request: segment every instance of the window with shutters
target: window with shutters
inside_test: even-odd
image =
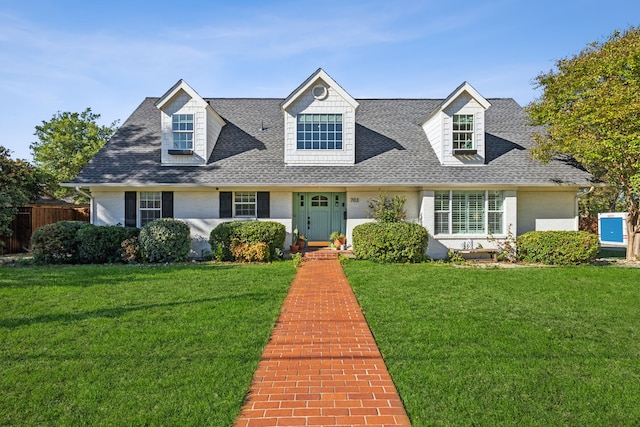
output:
[[[243,192],[235,192],[234,197],[234,201],[235,217],[256,217],[256,192],[241,191]]]
[[[156,219],[161,218],[162,214],[162,192],[140,192],[139,210],[140,216],[140,227],[144,226],[148,223]]]
[[[504,232],[503,222],[504,212],[504,196],[502,191],[435,191],[434,224],[435,234],[499,234]]]

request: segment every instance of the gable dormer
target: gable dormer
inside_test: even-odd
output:
[[[445,166],[484,165],[486,148],[485,141],[485,111],[490,107],[490,103],[483,97],[468,83],[464,82],[453,92],[422,122],[422,126],[440,162]]]
[[[156,102],[156,106],[161,112],[161,159],[162,165],[178,165],[182,166],[197,165],[205,165],[215,145],[221,130],[225,123],[213,108],[188,85],[182,78]]]
[[[285,165],[351,165],[355,163],[355,115],[359,104],[322,69],[318,69],[280,104],[284,114],[285,142],[284,157]]]

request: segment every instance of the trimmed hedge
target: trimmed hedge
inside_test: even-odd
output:
[[[405,222],[385,223],[372,222],[362,224],[355,227],[352,232],[353,252],[357,258],[385,262],[394,262],[398,263],[411,262],[417,263],[425,260],[428,243],[428,232],[424,227],[418,224]]]
[[[157,219],[145,225],[141,230],[139,236],[140,249],[143,257],[146,261],[153,262],[181,262],[186,261],[191,245],[190,230],[189,225],[182,221],[170,218]]]
[[[36,263],[75,263],[79,262],[79,249],[81,241],[78,236],[79,230],[93,226],[89,223],[77,221],[61,221],[59,222],[45,225],[40,227],[32,234],[31,243],[33,256]]]
[[[599,241],[597,235],[582,231],[534,231],[523,234],[517,238],[517,249],[518,259],[526,262],[537,263],[542,263],[554,265],[571,265],[590,262],[594,260],[599,250]]]
[[[283,248],[286,235],[286,230],[284,225],[280,223],[271,221],[232,221],[222,223],[212,230],[210,234],[209,242],[214,253],[221,249],[224,260],[231,261],[238,258],[233,252],[233,247],[243,244],[250,246],[260,243],[267,244],[269,251],[269,257],[264,261],[277,258],[279,251]],[[247,260],[245,255],[239,258]]]
[[[80,242],[78,254],[80,263],[107,263],[122,262],[122,254],[125,250],[122,246],[122,242],[130,238],[138,236],[140,230],[136,228],[126,228],[116,225],[110,226],[93,226],[83,227],[78,230],[77,235]]]

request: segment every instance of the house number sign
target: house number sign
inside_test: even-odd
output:
[[[355,197],[352,197],[350,200],[351,203],[359,203],[359,198]]]

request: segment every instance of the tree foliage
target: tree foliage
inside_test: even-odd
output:
[[[538,75],[535,80],[536,87],[543,90],[543,95],[525,108],[535,125],[543,125],[546,131],[535,136],[536,146],[533,151],[534,156],[546,161],[561,153],[571,155],[596,177],[622,190],[629,215],[627,224],[629,239],[627,258],[631,259],[640,256],[640,238],[635,237],[640,229],[640,29],[632,27],[623,32],[617,30],[605,41],[592,43],[577,55],[557,61],[557,69]]]
[[[59,184],[70,180],[76,176],[89,161],[102,147],[117,129],[117,121],[108,126],[97,124],[100,114],[93,113],[90,108],[86,108],[82,113],[63,112],[54,114],[51,120],[42,122],[41,126],[37,126],[34,134],[39,140],[30,145],[35,163],[46,177],[50,191],[57,198],[61,199],[74,194],[74,189],[62,187]]]
[[[29,163],[23,160],[14,160],[10,158],[10,151],[4,147],[0,145],[0,236],[10,236],[11,232],[10,225],[18,212],[18,208],[29,202],[34,201],[39,195],[39,187],[40,177],[37,170]]]
[[[371,199],[368,203],[368,212],[369,216],[379,222],[387,223],[391,222],[402,222],[406,217],[406,212],[404,209],[404,205],[406,201],[406,197],[397,195],[390,197],[382,192],[378,197],[378,199]]]

